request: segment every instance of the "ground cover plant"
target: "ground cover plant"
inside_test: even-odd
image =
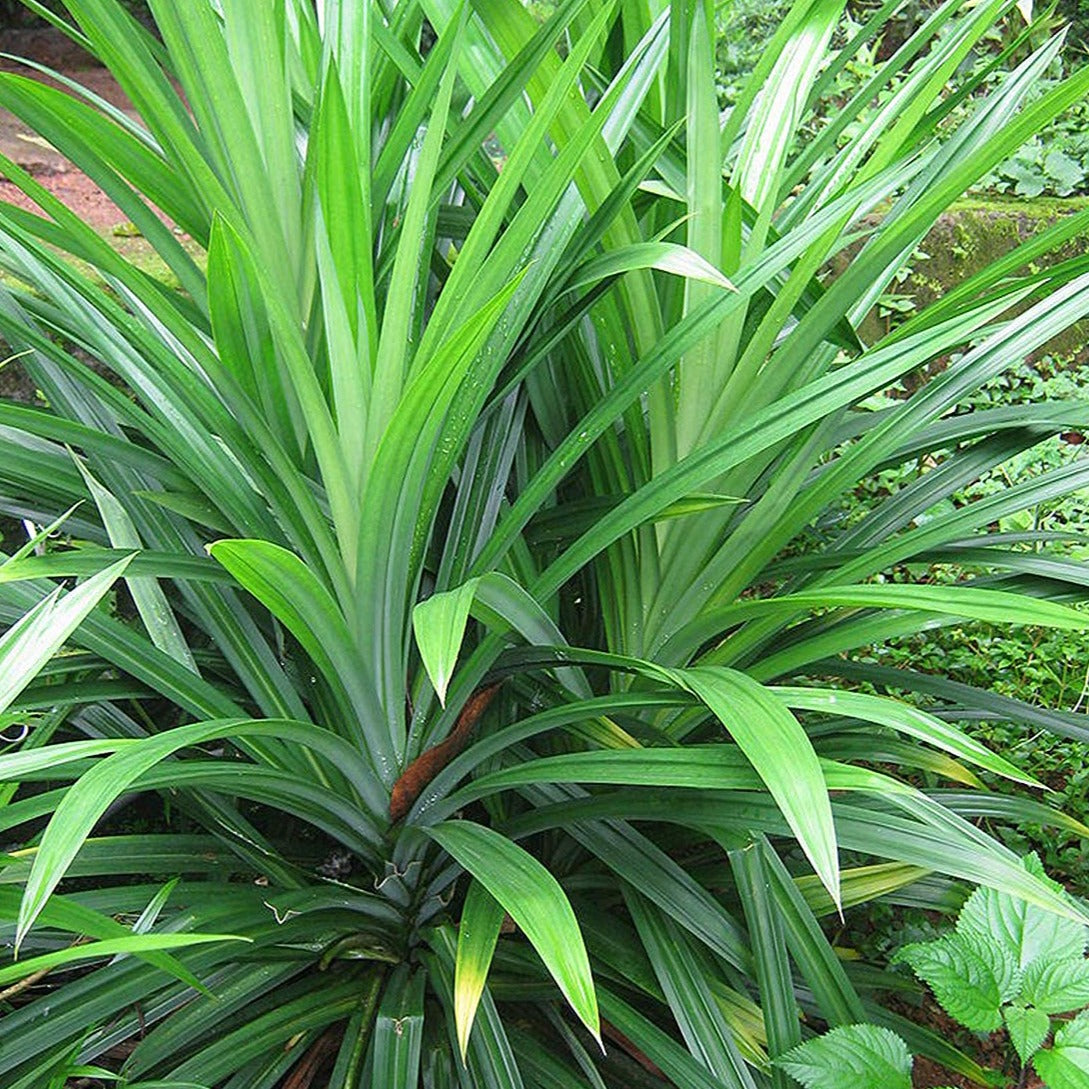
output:
[[[1025,698],[1043,708],[1082,710],[1088,694],[1081,638],[1077,632],[1010,629],[1001,625],[950,625],[892,640],[875,649],[871,660],[890,667],[906,666],[976,685],[989,685],[1000,695]],[[1061,734],[1042,729],[1026,730],[1006,720],[961,723],[979,739],[1006,752],[1020,767],[1050,787],[1053,803],[1085,825],[1089,818],[1085,790],[1086,774],[1082,748]],[[1010,407],[1047,399],[1058,400],[1085,397],[1086,375],[1078,359],[1047,356],[1018,364],[974,393],[961,409]],[[1077,429],[1059,433],[997,465],[935,505],[924,517],[935,516],[1079,460],[1086,437]],[[1089,892],[1085,834],[1073,827],[1061,831],[1030,822],[1022,827],[997,825],[994,832],[1018,852],[1036,851],[1048,869],[1080,897]],[[1008,533],[1071,534],[1065,556],[1084,561],[1087,544],[1075,536],[1085,521],[1089,494],[1083,489],[1028,508],[1000,521],[995,528]],[[867,480],[852,504],[844,504],[844,517],[864,518],[874,495],[885,495],[910,485],[926,471],[924,463],[905,463]],[[931,579],[956,580],[962,574],[953,557],[954,563],[913,570]]]
[[[994,465],[1087,417],[1082,399],[955,412],[978,389],[1089,312],[1089,261],[1073,259],[1037,272],[1035,260],[1086,228],[1087,213],[1066,219],[868,346],[854,332],[945,207],[1089,89],[1089,72],[1035,93],[1063,45],[1058,33],[977,97],[979,72],[948,89],[965,55],[1011,5],[947,3],[874,77],[895,87],[886,111],[868,111],[876,86],[813,132],[811,106],[897,7],[890,3],[832,53],[837,4],[793,5],[727,117],[719,117],[709,7],[567,0],[541,26],[518,2],[153,1],[154,37],[113,0],[66,0],[63,29],[113,70],[144,121],[10,74],[0,76],[0,101],[103,186],[176,276],[176,289],[132,266],[11,162],[1,165],[42,209],[0,208],[0,331],[42,394],[35,406],[0,403],[0,511],[35,528],[0,571],[4,807],[2,1084],[23,1089],[95,1076],[149,1089],[345,1086],[788,1086],[780,1058],[818,1029],[874,1020],[903,1034],[911,1048],[978,1079],[984,1072],[945,1041],[883,1011],[872,999],[887,979],[839,959],[819,920],[884,893],[942,905],[969,881],[1081,922],[1083,911],[972,822],[982,815],[1070,824],[1043,800],[974,788],[934,797],[909,781],[920,770],[974,786],[973,770],[1034,786],[1017,766],[958,730],[957,717],[1023,721],[1085,738],[1086,720],[866,659],[871,647],[954,619],[1083,632],[1084,573],[1061,532],[1003,532],[1001,520],[1086,485],[1083,459],[928,519],[922,516]],[[846,525],[839,505],[866,477],[931,451],[935,468]],[[872,400],[901,378],[955,353],[957,360],[901,403]],[[963,572],[952,584],[911,577],[907,565],[944,562],[952,551]],[[845,272],[822,287],[817,273],[861,241]],[[939,144],[935,131],[969,97],[971,115]],[[931,695],[927,712],[882,694],[887,689]]]
[[[1066,110],[974,184],[974,192],[1013,198],[1067,198],[1089,194],[1089,141],[1086,103],[1078,103]],[[816,131],[847,102],[868,94],[871,113],[886,107],[895,91],[895,82],[883,83],[877,75],[890,55],[912,37],[941,9],[928,0],[922,3],[904,2],[889,16],[879,4],[848,4],[833,37],[833,45],[852,38],[878,14],[879,26],[863,47],[856,50],[825,85],[823,101],[815,104],[812,126]],[[974,44],[961,63],[982,79],[973,93],[979,94],[992,83],[1002,79],[1011,59],[1025,55],[1050,30],[1066,25],[1069,46],[1042,77],[1035,93],[1040,94],[1065,72],[1083,65],[1087,58],[1084,14],[1070,3],[1040,14],[1034,25],[1025,22],[1031,6],[1011,10]],[[789,5],[779,0],[744,0],[718,8],[717,60],[721,101],[732,105]],[[841,144],[852,140],[856,129],[864,129],[868,119],[862,114],[840,131]],[[956,108],[946,118],[943,124],[952,129],[963,119]]]
[[[1010,1046],[1003,1069],[1023,1089],[1035,1070],[1050,1089],[1078,1089],[1089,1073],[1089,1009],[1089,961],[1086,957],[1087,932],[1085,926],[990,889],[977,889],[962,906],[954,928],[930,941],[907,943],[898,950],[895,960],[907,964],[930,987],[946,1012],[964,1027],[983,1034],[1005,1028]],[[778,1062],[808,1089],[911,1089],[912,1061],[906,1043],[891,1031],[871,1024],[846,1025],[799,1045]],[[1039,859],[1034,854],[1025,859],[1026,868],[1047,880]]]

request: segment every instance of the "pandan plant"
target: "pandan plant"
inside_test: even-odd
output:
[[[65,0],[66,16],[26,2],[114,72],[140,120],[78,86],[0,74],[0,103],[98,183],[157,254],[162,273],[133,264],[12,161],[0,166],[39,210],[0,205],[0,333],[41,397],[0,406],[0,512],[35,529],[0,572],[5,729],[1,1084],[20,1089],[98,1078],[135,1089],[788,1086],[780,1058],[815,1028],[877,1019],[911,1033],[910,1046],[978,1076],[971,1060],[874,1005],[874,977],[837,954],[819,920],[883,894],[936,902],[972,882],[1079,921],[1075,906],[972,822],[977,816],[1066,820],[1002,782],[1035,783],[956,724],[999,716],[1085,738],[1085,720],[879,661],[885,641],[949,622],[1084,627],[1084,572],[1061,533],[997,533],[998,521],[1089,483],[1084,459],[953,509],[944,500],[1021,449],[1087,421],[1081,402],[957,412],[966,396],[1089,313],[1087,262],[1045,258],[1087,229],[1089,211],[1065,218],[869,344],[858,326],[936,220],[968,187],[1087,91],[1089,69],[1040,92],[1062,36],[995,58],[1003,78],[961,64],[999,21],[1021,19],[1010,0],[945,1],[849,101],[828,99],[838,71],[880,34],[897,0],[840,31],[844,0],[797,0],[728,113],[719,113],[711,4],[685,0],[562,0],[542,23],[516,0],[152,0],[153,32],[115,0]],[[860,484],[887,466],[919,466],[911,484],[859,507]],[[906,399],[878,396],[923,369],[938,372]]]

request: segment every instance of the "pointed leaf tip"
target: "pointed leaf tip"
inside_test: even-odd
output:
[[[412,616],[413,630],[423,663],[441,704],[445,707],[447,691],[460,650],[479,579],[472,579],[455,589],[438,593],[415,605]]]
[[[469,1038],[505,915],[504,909],[479,881],[474,880],[470,886],[459,923],[454,985],[454,1007],[457,1039],[462,1062],[466,1060]]]
[[[742,672],[718,667],[698,667],[669,671],[674,682],[700,699],[728,730],[770,792],[837,909],[842,915],[842,900],[837,843],[829,794],[820,762],[805,731],[795,717],[766,688]]]
[[[582,1023],[600,1044],[600,1016],[587,952],[573,909],[561,886],[543,865],[519,846],[495,830],[463,819],[436,825],[424,830],[465,869],[483,885],[487,891],[510,916],[536,951],[566,1000]]]

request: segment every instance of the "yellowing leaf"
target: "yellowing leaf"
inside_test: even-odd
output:
[[[427,829],[427,833],[462,866],[475,877],[510,915],[539,955],[572,1009],[596,1039],[600,1039],[598,1006],[585,945],[572,907],[558,882],[540,862],[502,834],[484,826],[462,820],[449,821]]]
[[[505,914],[503,908],[479,881],[474,880],[471,884],[464,904],[458,930],[458,940],[455,965],[454,996],[455,1019],[458,1043],[464,1061],[470,1034]]]

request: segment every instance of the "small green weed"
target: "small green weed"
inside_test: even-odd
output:
[[[991,686],[1001,694],[1053,709],[1085,709],[1089,682],[1084,642],[1076,633],[1002,628],[984,624],[952,624],[888,641],[879,651],[880,664],[949,676],[966,684]],[[1077,820],[1089,824],[1089,773],[1083,745],[1046,733],[1027,733],[1023,727],[1000,721],[967,724],[968,730],[990,747],[1008,754],[1020,767],[1055,791],[1055,803]],[[985,386],[960,407],[964,411],[1043,402],[1054,404],[1082,401],[1089,395],[1089,375],[1072,361],[1045,357],[1033,363],[1021,362]],[[952,511],[1086,456],[1083,432],[1072,430],[1032,445],[983,473],[976,481],[940,499],[919,521]],[[1082,895],[1089,891],[1089,848],[1074,832],[1027,825],[1015,828],[992,829],[1019,853],[1037,850],[1049,871],[1063,874],[1069,887]],[[1047,532],[1070,535],[1062,550],[1073,560],[1089,558],[1089,545],[1072,530],[1089,523],[1089,492],[1083,490],[1001,519],[996,528],[1003,533]],[[876,474],[859,494],[857,507],[843,513],[850,522],[862,521],[871,505],[915,482],[942,464],[933,460]],[[965,573],[959,564],[940,564],[924,572],[931,581],[955,581]]]
[[[967,1029],[988,1034],[1005,1028],[1010,1044],[1005,1067],[1025,1087],[1033,1068],[1050,1089],[1082,1089],[1089,1076],[1089,962],[1085,955],[1087,932],[1084,924],[991,889],[979,888],[965,902],[953,930],[933,940],[903,945],[893,960],[908,965],[931,990],[945,1011]],[[906,1044],[892,1031],[870,1024],[845,1025],[790,1050],[778,1064],[808,1089],[910,1089],[912,1060]],[[1026,857],[1025,867],[1064,896],[1062,887],[1047,878],[1037,856]]]

